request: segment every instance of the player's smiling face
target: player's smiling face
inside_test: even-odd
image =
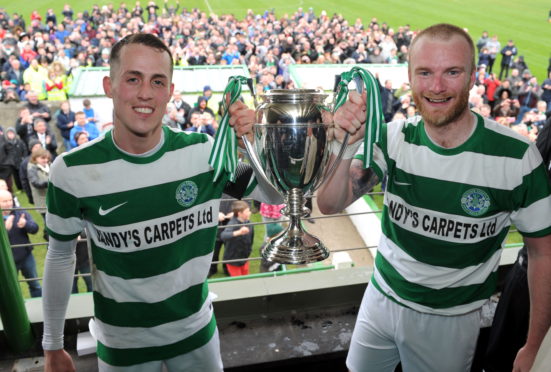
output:
[[[469,91],[474,83],[474,72],[471,67],[472,56],[468,44],[462,37],[456,35],[447,40],[437,39],[426,36],[416,43],[414,49],[410,51],[410,59],[409,74],[414,101],[426,124],[432,126],[443,126],[455,122],[468,113],[468,103]]]
[[[173,88],[171,72],[171,61],[168,53],[140,44],[131,44],[124,47],[120,53],[120,61],[113,67],[112,78],[106,77],[104,81],[104,88],[107,95],[113,99],[114,111],[114,122],[117,139],[125,139],[130,136],[147,137],[160,132],[163,116],[173,92]]]

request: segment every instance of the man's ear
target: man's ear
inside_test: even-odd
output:
[[[108,76],[104,76],[103,81],[103,85],[104,91],[107,97],[112,98],[111,81],[110,77]]]

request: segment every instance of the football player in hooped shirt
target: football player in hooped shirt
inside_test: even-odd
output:
[[[113,129],[102,136],[58,157],[52,167],[48,194],[47,227],[50,237],[44,276],[44,334],[45,372],[75,371],[71,357],[63,348],[63,324],[72,283],[75,246],[78,234],[86,227],[91,238],[94,288],[94,320],[91,326],[97,341],[99,371],[161,371],[163,365],[170,371],[222,371],[218,333],[206,281],[211,262],[216,233],[219,202],[223,192],[237,198],[247,195],[259,199],[280,203],[279,195],[267,195],[259,190],[250,168],[242,164],[238,165],[236,182],[230,183],[226,174],[213,182],[213,169],[207,164],[214,140],[206,134],[185,132],[162,125],[165,108],[173,93],[171,53],[162,41],[152,34],[128,35],[112,48],[110,59],[110,75],[103,80],[105,94],[113,100]],[[231,123],[240,137],[254,120],[254,112],[241,104],[231,106]]]
[[[350,154],[318,192],[318,206],[323,213],[337,213],[360,197],[386,176],[388,180],[384,201],[381,237],[375,262],[375,270],[362,301],[351,342],[346,364],[351,371],[392,371],[401,360],[403,371],[470,371],[479,332],[480,309],[495,290],[499,261],[508,229],[513,222],[522,235],[529,252],[528,276],[531,303],[530,326],[526,343],[516,356],[514,371],[528,372],[551,322],[551,190],[546,178],[546,170],[536,146],[507,128],[470,111],[468,107],[468,94],[475,81],[474,46],[470,36],[461,28],[447,24],[438,24],[425,29],[415,37],[410,47],[408,70],[414,99],[421,116],[389,123],[384,126],[380,143],[375,144],[373,161],[366,170],[362,166],[363,155]],[[337,128],[358,129],[349,146],[359,146],[364,134],[365,96],[351,94],[351,98],[333,118]],[[335,130],[337,140],[343,138],[341,131]]]

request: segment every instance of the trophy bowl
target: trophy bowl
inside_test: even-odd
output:
[[[326,133],[327,125],[323,123],[322,113],[330,110],[324,104],[327,94],[315,89],[273,89],[260,96],[263,101],[256,109],[256,123],[253,127],[253,144],[244,138],[246,148],[256,173],[283,195],[286,206],[282,210],[282,214],[288,217],[289,221],[287,228],[269,241],[262,252],[262,257],[268,261],[286,264],[305,264],[326,259],[330,252],[318,238],[303,229],[301,218],[310,212],[305,206],[306,198],[311,196],[323,181],[325,174],[331,173],[328,161],[330,153]]]

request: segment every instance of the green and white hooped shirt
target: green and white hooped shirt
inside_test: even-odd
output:
[[[384,125],[382,143],[376,146],[374,152],[374,169],[380,179],[388,177],[382,221],[382,235],[378,249],[372,283],[383,293],[395,301],[418,311],[444,315],[462,314],[479,308],[495,291],[498,264],[509,228],[513,223],[523,236],[538,237],[551,233],[551,190],[546,178],[546,170],[536,146],[507,128],[477,115],[477,126],[470,138],[458,148],[446,149],[435,145],[427,135],[420,117]]]
[[[50,235],[61,241],[73,240],[84,227],[88,228],[91,238],[94,282],[95,334],[98,340],[98,356],[109,365],[124,366],[170,358],[192,350],[206,344],[214,333],[216,325],[206,280],[211,261],[216,232],[220,197],[227,181],[226,175],[213,183],[213,170],[208,164],[213,139],[203,134],[182,132],[163,126],[164,142],[158,151],[144,157],[136,157],[124,153],[115,146],[110,132],[84,146],[58,157],[53,165],[48,193],[47,229]]]

